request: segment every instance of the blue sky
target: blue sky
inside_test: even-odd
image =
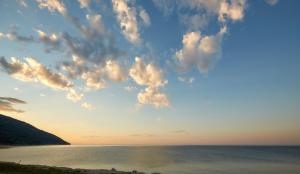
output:
[[[274,0],[258,1],[234,0],[210,1],[193,0],[187,1],[128,1],[124,0],[102,1],[85,0],[77,1],[44,0],[30,1],[13,1],[3,0],[0,4],[0,48],[1,52],[0,69],[1,87],[0,112],[31,123],[38,127],[57,134],[75,144],[300,144],[300,138],[298,134],[300,96],[298,90],[300,86],[299,57],[300,24],[298,8],[299,1],[278,1]],[[25,102],[16,102],[10,98],[18,99]]]

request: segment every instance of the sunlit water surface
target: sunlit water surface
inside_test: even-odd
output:
[[[101,169],[103,168],[108,169],[114,168],[127,171],[137,170],[147,172],[159,172],[163,174],[300,174],[300,147],[278,147],[256,146],[150,146],[59,146],[28,146],[26,147],[17,147],[0,149],[0,161],[20,162],[23,164],[39,164],[55,166],[60,166],[76,168]]]

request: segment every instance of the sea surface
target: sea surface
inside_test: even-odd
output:
[[[210,146],[80,146],[73,145],[69,146],[32,146],[5,148],[0,149],[0,161],[18,162],[24,164],[39,164],[55,166],[60,166],[76,168],[99,169],[109,169],[114,168],[118,170],[130,171],[134,170],[143,171],[148,173],[157,172],[164,174],[300,174],[300,147],[294,146]]]

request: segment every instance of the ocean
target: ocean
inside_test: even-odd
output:
[[[0,161],[17,162],[23,164],[37,164],[77,168],[98,169],[109,169],[114,168],[118,170],[130,171],[134,170],[143,171],[148,173],[157,172],[164,174],[300,174],[300,146],[80,146],[72,145],[70,146],[30,146],[6,148],[0,149]]]

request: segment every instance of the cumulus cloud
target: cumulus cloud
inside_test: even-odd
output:
[[[55,90],[62,90],[67,92],[66,98],[74,102],[80,101],[82,99],[83,95],[84,94],[79,94],[73,89],[74,85],[68,78],[63,75],[64,74],[54,72],[49,69],[39,62],[32,58],[26,58],[24,63],[16,58],[12,57],[10,62],[6,61],[5,57],[1,57],[0,60],[0,68],[4,71],[12,76],[12,77],[22,81],[33,82],[38,82],[42,84]]]
[[[137,17],[136,19],[137,14],[136,10],[134,7],[130,7],[126,0],[112,0],[113,8],[116,14],[120,27],[122,30],[123,34],[127,40],[134,44],[139,44],[141,41],[139,30],[137,22]]]
[[[119,82],[123,81],[127,79],[128,74],[127,72],[119,62],[115,60],[109,59],[103,64],[92,64],[92,66],[90,66],[82,59],[78,57],[74,56],[73,57],[73,61],[71,62],[63,62],[62,67],[63,70],[66,71],[70,78],[79,79],[80,79],[84,80],[87,88],[96,89],[101,89],[106,87],[106,81],[107,79],[112,81]]]
[[[63,62],[61,64],[61,69],[65,71],[68,75],[70,78],[74,79],[80,76],[85,72],[88,71],[88,67],[86,65],[85,61],[81,58],[74,55],[72,56],[72,60],[70,63],[69,61]]]
[[[151,87],[148,87],[144,90],[138,93],[138,102],[141,104],[149,104],[153,105],[158,108],[163,107],[169,107],[170,105],[169,99],[168,99],[167,95],[159,91],[158,88],[149,86]]]
[[[84,95],[83,94],[79,94],[73,89],[69,89],[67,95],[66,94],[67,99],[68,99],[74,102],[80,101]]]
[[[1,33],[0,31],[0,39],[5,39],[12,40],[20,42],[27,42],[25,43],[31,42],[35,42],[35,40],[33,36],[28,36],[20,35],[16,30],[12,30],[14,31],[10,31],[9,33]]]
[[[28,36],[20,34],[17,30],[18,29],[13,29],[13,30],[7,33],[1,33],[0,31],[0,39],[7,39],[13,41],[27,43],[43,43],[43,44],[45,48],[45,52],[49,53],[50,52],[54,50],[59,51],[64,51],[62,48],[63,44],[62,46],[61,40],[60,40],[58,35],[55,33],[48,34],[41,30],[37,29],[34,30],[38,33],[38,38],[33,37],[32,35]]]
[[[64,3],[59,0],[36,0],[36,2],[37,2],[40,9],[44,9],[45,8],[52,12],[55,12],[56,11],[62,14],[66,14],[66,9]]]
[[[72,56],[76,56],[81,58],[87,61],[99,64],[103,63],[109,57],[113,58],[117,58],[125,53],[116,46],[114,36],[106,30],[105,26],[102,21],[102,16],[99,14],[90,14],[86,15],[86,19],[88,22],[89,26],[86,26],[81,23],[78,18],[74,17],[67,13],[64,16],[80,31],[83,37],[75,37],[71,35],[67,32],[65,32],[61,35],[61,39],[65,46],[68,53]]]
[[[18,104],[24,104],[28,103],[24,101],[16,98],[6,97],[0,97],[0,111],[7,112],[19,113],[23,113],[24,112],[23,110],[15,109],[13,106],[13,105]]]
[[[88,28],[81,24],[78,18],[68,13],[67,9],[64,4],[63,1],[59,0],[36,0],[40,9],[44,9],[45,8],[49,10],[51,12],[58,12],[61,14],[68,20],[83,34],[88,37],[90,37],[92,33],[91,34],[89,28]],[[85,4],[83,5],[86,5],[84,1],[81,1]],[[82,3],[79,0],[80,4]]]
[[[111,60],[107,60],[106,63],[104,70],[105,70],[105,73],[108,79],[119,82],[125,80],[127,77],[127,73],[124,69],[117,61]]]
[[[37,28],[36,32],[37,32],[39,37],[39,41],[43,43],[45,47],[45,51],[47,52],[51,52],[53,50],[61,50],[61,41],[59,40],[59,36],[57,34],[53,33],[49,35],[44,32],[45,31],[39,30]]]
[[[163,72],[153,64],[145,64],[140,57],[136,57],[135,60],[135,62],[129,71],[129,75],[133,78],[136,83],[140,85],[147,86],[156,87],[163,86],[168,82],[165,80],[163,80]]]
[[[5,58],[3,57],[1,57],[0,60],[0,65],[2,69],[3,70],[14,77],[15,78],[24,81],[33,81],[34,77],[34,69],[30,67],[27,63],[24,63],[13,57],[11,58],[11,62],[7,62]]]
[[[81,107],[88,110],[92,110],[96,108],[91,104],[86,102],[85,102],[81,104]]]
[[[244,16],[244,12],[246,5],[246,0],[196,0],[182,1],[178,0],[177,3],[180,9],[181,8],[188,8],[196,10],[198,10],[198,12],[201,12],[201,10],[204,10],[209,14],[217,15],[219,20],[223,22],[227,19],[234,20],[232,21],[242,20]]]
[[[2,69],[13,77],[20,80],[25,81],[34,81],[39,82],[44,85],[54,89],[61,90],[66,90],[72,87],[73,87],[73,85],[63,74],[59,73],[52,72],[51,70],[47,68],[43,65],[32,58],[25,58],[26,62],[23,62],[13,57],[11,58],[11,62],[6,61],[5,57],[1,57],[0,60],[0,66]]]
[[[0,59],[0,67],[13,77],[25,81],[35,81],[52,88],[67,91],[66,97],[73,101],[78,101],[82,99],[83,95],[75,91],[73,83],[69,80],[83,80],[86,88],[99,89],[103,88],[107,86],[106,80],[119,82],[123,81],[130,77],[139,85],[146,87],[138,93],[137,99],[140,104],[150,104],[156,107],[165,107],[170,105],[168,98],[160,89],[168,83],[163,76],[163,72],[157,65],[150,63],[145,63],[137,56],[129,70],[125,68],[119,58],[126,54],[115,43],[114,35],[105,27],[102,15],[94,13],[89,9],[85,19],[87,23],[81,22],[79,18],[71,15],[62,0],[36,0],[40,9],[46,9],[52,12],[58,12],[76,28],[80,33],[80,35],[73,35],[69,32],[59,33],[47,33],[41,30],[35,30],[38,34],[38,38],[23,36],[15,31],[8,33],[0,33],[0,37],[23,42],[29,42],[42,43],[45,47],[46,53],[55,50],[74,58],[60,63],[62,69],[67,76],[57,72],[54,72],[32,58],[28,58],[23,62],[13,57],[10,63],[3,58]],[[187,70],[193,67],[197,67],[201,73],[206,73],[211,69],[221,52],[221,43],[223,36],[226,32],[226,27],[221,28],[218,33],[210,35],[204,35],[199,31],[209,24],[209,19],[214,19],[218,22],[220,26],[226,26],[228,21],[238,21],[243,20],[246,7],[246,0],[191,0],[187,1],[175,0],[153,0],[156,7],[164,11],[165,16],[175,10],[181,21],[187,27],[187,31],[183,37],[182,42],[182,48],[176,51],[175,57],[180,68]],[[146,27],[151,25],[151,20],[149,15],[143,7],[135,6],[135,1],[119,0],[112,0],[112,8],[124,36],[128,41],[136,45],[142,42],[140,31],[142,26]],[[89,8],[90,0],[78,0],[80,8]],[[193,84],[194,78],[187,78],[179,77],[177,80]],[[131,91],[133,88],[128,87],[125,90]],[[266,0],[269,1],[278,1],[274,0]]]
[[[97,63],[104,61],[107,57],[111,57],[116,58],[124,54],[124,52],[120,50],[116,46],[113,35],[107,31],[102,21],[102,16],[99,14],[89,14],[85,16],[89,23],[89,27],[84,25],[79,21],[79,19],[69,14],[63,2],[59,0],[36,0],[38,3],[40,8],[47,8],[49,11],[54,12],[56,11],[60,13],[68,20],[83,34],[84,38],[80,38],[72,36],[67,32],[65,32],[61,35],[61,39],[64,43],[64,45],[68,51],[71,55],[75,55],[84,59]],[[79,0],[80,4],[84,6],[89,4],[89,1],[85,0]]]
[[[159,87],[161,87],[168,83],[167,82],[167,81],[163,79],[163,72],[153,64],[145,64],[140,57],[135,57],[135,62],[130,69],[129,72],[130,77],[139,85],[146,86],[145,90],[143,90],[139,92],[137,97],[139,104],[148,104],[153,105],[158,108],[161,107],[168,107],[170,104],[167,95],[159,91]]]
[[[102,69],[96,69],[98,70],[84,72],[81,77],[85,82],[85,83],[88,88],[97,89],[101,89],[106,87],[106,83],[104,79],[103,78],[102,71],[103,73]]]
[[[226,27],[224,27],[215,35],[205,36],[201,36],[201,32],[189,32],[184,35],[182,40],[183,48],[176,52],[176,57],[179,62],[180,65],[183,70],[187,70],[193,67],[193,66],[197,66],[200,72],[205,73],[207,73],[216,59],[217,59],[221,51],[221,43],[223,36],[226,32]]]
[[[171,14],[175,8],[178,15],[181,16],[181,22],[187,25],[190,24],[189,29],[195,29],[197,30],[204,26],[206,22],[210,19],[215,19],[210,16],[217,16],[220,22],[226,22],[227,20],[236,21],[243,20],[246,7],[246,0],[190,0],[186,1],[178,0],[153,0],[155,6],[165,14]],[[194,10],[195,14],[186,13],[186,9]]]
[[[29,66],[33,69],[33,73],[35,77],[36,78],[43,84],[54,89],[64,90],[69,88],[72,87],[73,87],[73,85],[63,74],[59,73],[52,72],[51,70],[47,68],[43,65],[32,58],[27,58],[26,61],[27,61]]]
[[[89,22],[91,27],[100,33],[105,34],[106,30],[106,29],[102,21],[102,16],[99,14],[90,14],[86,15],[86,17]]]
[[[223,22],[227,19],[226,18],[230,19],[234,21],[242,20],[244,16],[244,12],[246,5],[246,0],[231,0],[229,4],[228,1],[222,1],[219,8],[219,15],[218,19]]]
[[[145,9],[142,8],[139,13],[139,15],[142,20],[144,25],[148,27],[149,25],[150,27],[151,22],[150,18],[148,14]]]
[[[39,31],[40,39],[44,44],[52,49],[66,47],[60,51],[64,51],[68,54],[73,57],[72,61],[64,61],[60,66],[68,75],[69,78],[76,79],[81,79],[84,81],[86,89],[101,89],[106,87],[106,79],[114,81],[124,81],[127,77],[126,72],[117,61],[113,60],[125,54],[115,44],[114,36],[109,32],[107,30],[102,20],[102,15],[93,13],[85,15],[88,22],[88,26],[82,24],[79,19],[69,14],[62,1],[57,0],[52,2],[39,0],[39,6],[42,8],[46,8],[52,12],[56,11],[60,13],[76,27],[83,37],[75,37],[66,32],[62,33],[60,39],[56,40],[51,36],[58,36],[56,35],[47,35],[43,32]],[[87,0],[79,0],[80,6],[82,8],[87,8],[91,1]],[[71,99],[72,98],[79,98],[73,93],[68,91],[67,98]]]
[[[91,0],[78,0],[79,4],[80,4],[80,8],[87,8],[91,2],[89,1]]]
[[[72,36],[67,33],[63,33],[62,38],[69,51],[71,55],[74,55],[90,62],[97,63],[102,63],[109,57],[116,58],[124,54],[125,53],[115,46],[115,42],[112,36],[106,35],[104,35],[98,32],[90,32],[89,36],[85,39],[77,38]]]
[[[180,50],[176,51],[175,56],[178,61],[180,71],[186,71],[190,69],[195,66],[198,68],[201,73],[207,73],[214,63],[221,55],[221,42],[223,37],[226,32],[226,26],[229,21],[239,21],[243,20],[245,11],[247,6],[246,0],[190,0],[186,1],[176,0],[172,1],[172,3],[168,0],[153,0],[156,7],[161,10],[166,14],[170,13],[174,10],[179,17],[180,22],[184,24],[187,28],[187,32],[184,34],[182,42],[183,46]],[[203,35],[201,30],[209,24],[211,20],[216,20],[224,27],[221,27],[219,32],[215,34],[209,35]]]

